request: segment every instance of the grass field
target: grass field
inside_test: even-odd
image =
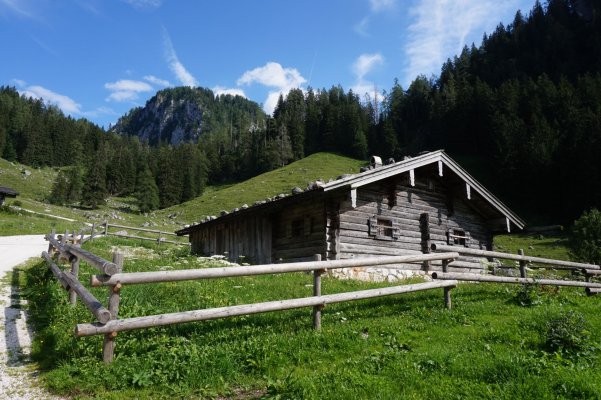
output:
[[[29,303],[31,318],[38,330],[33,355],[43,368],[42,380],[52,392],[77,398],[125,399],[134,398],[204,398],[391,399],[486,398],[515,399],[600,398],[601,386],[599,298],[585,296],[582,289],[539,287],[524,290],[519,287],[490,284],[464,284],[452,291],[454,307],[450,312],[443,308],[442,290],[327,306],[324,310],[321,333],[311,330],[311,309],[306,309],[186,324],[177,326],[119,333],[115,361],[107,366],[101,362],[102,337],[75,339],[72,334],[75,323],[91,321],[91,314],[80,305],[73,309],[66,304],[66,296],[41,262],[19,276]],[[311,296],[311,275],[296,273],[277,275],[123,287],[120,316],[127,317],[297,297]],[[126,253],[125,270],[133,271],[212,267],[220,264],[188,255],[186,249],[146,247],[132,249],[125,240],[101,239],[88,244],[90,250],[108,258],[116,246]],[[325,278],[322,290],[324,294],[375,287],[383,285]],[[82,281],[87,282],[92,271],[83,265]],[[106,290],[93,289],[98,298],[106,298]],[[537,300],[524,304],[524,297]]]
[[[8,199],[7,204],[18,204],[22,207],[36,212],[61,216],[77,220],[82,227],[84,223],[108,221],[113,223],[138,227],[147,222],[151,223],[150,227],[172,232],[201,219],[208,215],[219,215],[221,210],[229,211],[244,204],[252,205],[256,201],[284,193],[289,194],[293,187],[305,188],[309,182],[319,179],[335,179],[338,175],[346,173],[358,173],[360,167],[365,162],[329,153],[317,153],[279,169],[268,172],[240,183],[207,187],[203,195],[185,203],[154,212],[146,216],[138,213],[134,198],[111,197],[97,210],[88,210],[75,207],[65,207],[48,204],[47,199],[57,172],[52,168],[36,169],[0,159],[0,186],[7,186],[21,192],[17,199]],[[0,235],[19,234],[21,228],[25,229],[22,233],[48,233],[55,225],[62,229],[66,224],[54,222],[46,225],[37,217],[29,218],[28,214],[22,214],[21,218],[28,219],[21,224],[7,224],[4,228],[0,228]],[[7,222],[12,218],[0,212],[0,222]],[[21,172],[26,168],[32,175],[26,176]]]

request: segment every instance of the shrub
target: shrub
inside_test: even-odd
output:
[[[538,285],[534,284],[524,284],[519,287],[516,291],[514,297],[514,301],[519,305],[525,307],[529,307],[541,304],[542,301]]]
[[[588,325],[584,317],[581,313],[570,310],[549,321],[547,326],[544,345],[546,350],[554,353],[558,353],[568,358],[590,355],[598,347],[592,342]]]
[[[569,245],[574,256],[579,260],[596,264],[601,264],[601,212],[596,209],[592,209],[583,213],[574,223],[570,240]]]

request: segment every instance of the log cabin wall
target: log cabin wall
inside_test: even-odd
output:
[[[272,225],[269,215],[265,214],[243,216],[227,221],[209,223],[190,233],[191,253],[208,256],[217,255],[226,255],[230,261],[238,262],[242,260],[262,264],[271,263],[272,235]]]
[[[325,216],[324,203],[321,199],[320,201],[307,201],[295,204],[285,208],[273,216],[273,234],[272,241],[273,245],[272,256],[273,262],[286,261],[305,261],[313,258],[314,254],[320,254],[325,257],[326,248],[325,233]]]
[[[491,246],[492,236],[484,219],[467,204],[470,200],[454,193],[455,188],[447,188],[444,183],[444,178],[440,179],[433,174],[415,177],[415,186],[411,186],[408,174],[404,174],[357,188],[355,202],[357,207],[353,207],[350,193],[339,197],[339,202],[331,201],[327,209],[328,223],[327,237],[328,249],[334,249],[326,255],[331,259],[341,259],[390,255],[420,254],[426,248],[427,238],[430,243],[451,244],[479,249],[487,249]],[[441,270],[440,261],[429,265],[406,264],[395,269],[384,266],[380,268],[359,268],[342,270],[338,277],[377,281],[402,279],[415,273],[425,273],[429,270]],[[451,270],[466,272],[483,272],[481,259],[470,257],[461,257],[455,265],[451,264]],[[423,227],[427,220],[427,228]]]

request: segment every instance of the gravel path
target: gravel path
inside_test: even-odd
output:
[[[8,280],[7,273],[15,267],[32,257],[39,257],[42,251],[47,250],[48,245],[42,235],[24,235],[22,236],[14,236],[0,237],[0,382],[0,399],[22,400],[59,399],[44,392],[37,384],[35,365],[31,364],[29,357],[32,336],[27,324],[27,316],[21,307],[24,305],[25,300],[21,299],[17,289]]]

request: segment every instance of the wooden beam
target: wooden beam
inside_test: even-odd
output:
[[[471,187],[468,182],[467,184],[466,182],[466,195],[468,200],[472,199],[471,198]]]
[[[401,294],[447,287],[453,287],[457,286],[457,281],[450,280],[406,285],[326,295],[249,304],[173,313],[130,318],[110,321],[104,325],[84,323],[76,325],[76,336],[80,337],[146,328],[163,326],[182,323],[269,312],[316,306],[379,297]]]
[[[497,283],[520,284],[528,284],[549,285],[575,287],[583,287],[588,288],[601,289],[601,283],[593,283],[581,281],[574,281],[532,278],[508,277],[466,273],[456,273],[432,272],[432,278],[436,280],[471,281],[480,282]]]
[[[441,178],[443,175],[443,163],[440,159],[438,162],[438,173]]]
[[[410,184],[413,188],[415,185],[415,171],[414,169],[410,169],[409,171],[410,177]]]
[[[292,263],[271,264],[248,266],[179,270],[121,273],[110,276],[104,275],[93,275],[91,279],[91,287],[116,285],[117,283],[126,284],[137,284],[191,280],[244,276],[311,271],[318,269],[332,269],[392,264],[413,263],[419,263],[432,260],[453,260],[459,257],[459,253],[452,252],[448,253],[440,253],[377,257],[342,260],[315,261]]]
[[[356,208],[357,206],[357,190],[356,188],[352,188],[350,192],[351,202],[351,206],[352,208]]]
[[[457,246],[452,246],[436,244],[432,244],[431,248],[434,251],[451,252],[456,252],[463,255],[471,255],[492,258],[498,258],[519,261],[524,261],[530,263],[537,263],[551,265],[557,269],[576,269],[580,270],[584,268],[594,270],[600,270],[601,267],[597,265],[558,260],[537,257],[517,255],[508,253],[474,249]]]

